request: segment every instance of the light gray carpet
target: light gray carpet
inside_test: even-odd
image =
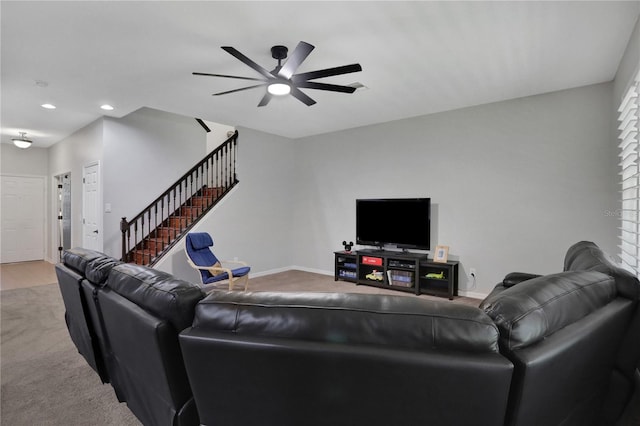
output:
[[[0,291],[1,325],[0,357],[1,387],[1,424],[8,426],[58,425],[73,426],[97,425],[116,426],[141,425],[124,403],[119,403],[110,385],[102,385],[98,376],[78,353],[69,336],[64,319],[64,305],[56,283],[23,289]],[[334,282],[333,277],[297,271],[288,272],[250,279],[249,291],[325,291],[409,295],[402,293],[340,281]],[[457,298],[455,303],[464,303],[477,306],[478,300],[466,298]],[[447,299],[419,296],[425,298],[447,301]]]
[[[141,424],[124,404],[119,403],[110,385],[103,385],[98,376],[78,353],[69,336],[64,319],[64,307],[57,283],[24,289],[0,291],[1,326],[1,342],[0,346],[1,372],[1,424],[8,426],[58,425],[83,426],[91,425],[124,426]]]

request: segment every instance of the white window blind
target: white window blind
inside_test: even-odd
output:
[[[624,266],[640,277],[640,202],[639,143],[639,132],[640,110],[639,106],[640,80],[640,72],[623,99],[618,110],[619,114],[619,148],[622,201],[620,235],[620,256]]]

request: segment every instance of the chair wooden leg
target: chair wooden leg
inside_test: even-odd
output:
[[[249,276],[248,274],[243,277],[244,279],[244,291],[246,292],[248,288]]]

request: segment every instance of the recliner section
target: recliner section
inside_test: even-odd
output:
[[[55,268],[61,293],[66,310],[65,317],[70,336],[79,352],[93,369],[98,373],[103,383],[108,383],[110,379],[107,367],[107,355],[104,345],[101,341],[102,335],[98,318],[91,313],[94,309],[91,293],[83,291],[83,284],[87,281],[86,276],[87,270],[93,280],[100,280],[99,271],[102,271],[105,280],[111,267],[119,262],[112,258],[96,251],[80,248],[71,250],[66,251],[63,255],[63,262],[56,265]]]
[[[98,294],[98,300],[113,359],[110,371],[114,388],[120,393],[133,413],[146,425],[198,425],[198,418],[178,341],[178,333],[192,322],[195,305],[205,296],[199,286],[179,280],[163,272],[132,264],[123,264],[115,267],[110,272],[107,284]]]
[[[83,337],[72,339],[89,364],[93,362],[100,368],[94,368],[111,383],[119,401],[126,402],[129,408],[144,425],[190,426],[200,424],[178,342],[178,333],[192,322],[195,306],[205,295],[197,285],[176,279],[169,274],[133,264],[125,264],[101,253],[83,249],[72,249],[64,253],[63,262],[55,267],[67,312],[70,334]],[[82,315],[77,314],[79,304],[82,306]],[[70,292],[74,297],[65,297]]]
[[[622,339],[630,320],[634,305],[633,301],[617,296],[615,281],[612,277],[596,271],[569,271],[528,280],[489,297],[480,305],[496,323],[500,330],[501,352],[511,360],[515,366],[507,420],[507,425],[582,425],[612,424],[601,421],[600,417],[608,392],[610,378]]]
[[[610,380],[609,393],[604,406],[603,415],[605,422],[610,422],[620,417],[625,408],[631,401],[634,393],[640,393],[637,378],[640,374],[640,285],[637,277],[630,272],[618,266],[609,254],[600,249],[595,243],[588,241],[580,241],[569,248],[565,257],[564,270],[577,270],[598,271],[606,274],[614,278],[617,290],[621,296],[634,301],[632,317],[625,330],[615,362],[615,367]]]
[[[503,424],[513,365],[498,352],[498,329],[487,315],[475,307],[401,296],[321,293],[214,292],[198,304],[193,325],[179,336],[202,424],[221,425],[347,425],[351,426],[390,425],[452,425]]]

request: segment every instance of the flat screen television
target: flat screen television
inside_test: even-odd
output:
[[[394,245],[399,248],[408,249],[417,249],[430,250],[430,222],[431,202],[430,198],[404,198],[400,199],[356,199],[356,244],[382,247],[386,245]]]

